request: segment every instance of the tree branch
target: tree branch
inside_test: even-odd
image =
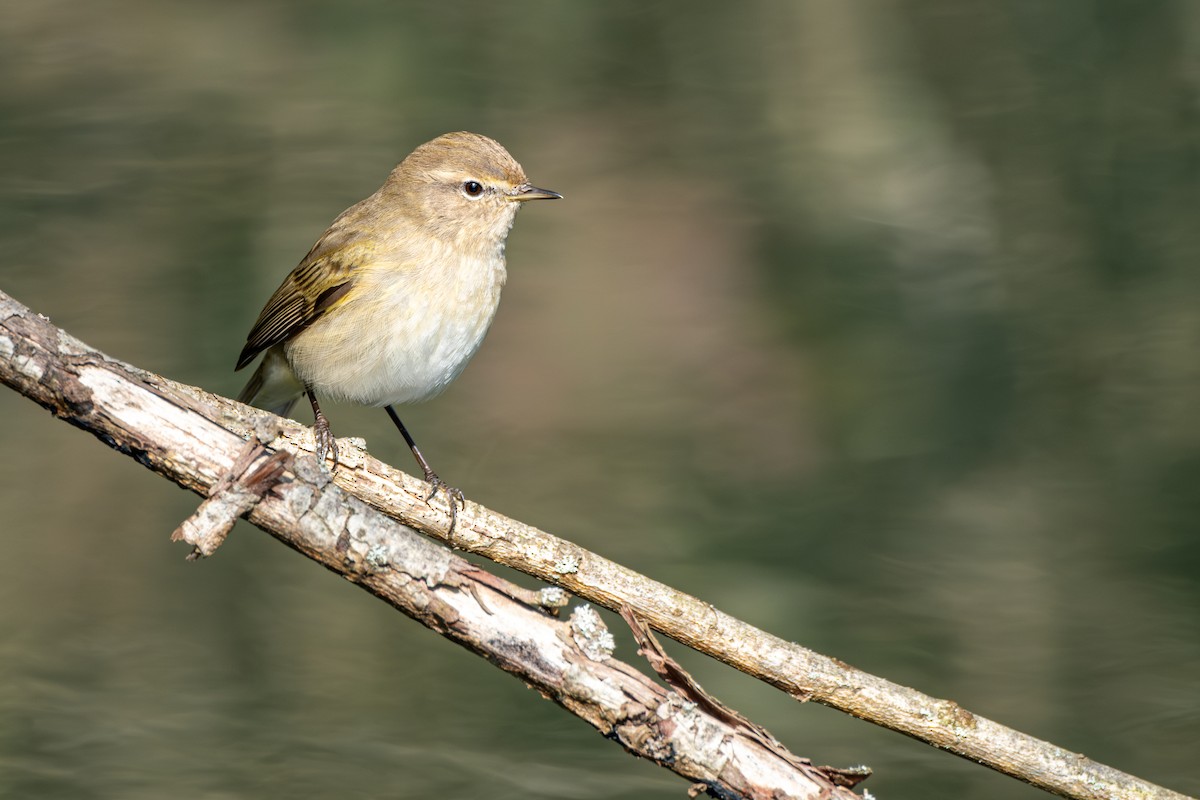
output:
[[[935,699],[772,636],[707,604],[553,536],[468,502],[459,514],[452,544],[555,584],[583,598],[617,611],[627,606],[653,628],[783,690],[800,701],[813,700],[944,749],[1064,797],[1097,800],[1111,798],[1188,798],[976,715],[947,700]],[[227,476],[239,450],[264,424],[278,419],[207,392],[125,366],[83,346],[0,292],[0,379],[61,416],[186,487],[202,493]],[[412,528],[444,541],[450,518],[443,505],[426,504],[427,485],[377,460],[348,440],[338,444],[343,457],[333,485],[317,485],[326,473],[299,456],[280,492],[291,498],[301,492],[303,509],[296,517],[274,516],[282,501],[271,492],[249,512],[250,520],[274,535],[466,646],[457,620],[468,618],[458,606],[466,596],[497,603],[505,582],[492,576],[476,586],[459,567],[429,573],[396,567],[399,552],[429,552],[409,542]],[[311,430],[283,420],[274,448],[292,453],[312,453]],[[580,700],[533,670],[529,676],[499,661],[498,654],[486,654],[572,711]],[[394,583],[440,587],[446,575],[454,601],[421,595],[405,606]],[[378,509],[408,527],[379,528],[368,506]],[[166,440],[151,439],[144,415],[155,408],[154,425],[165,427]],[[515,616],[512,636],[529,637],[523,630],[542,616]],[[598,728],[616,739],[608,710],[593,713]],[[135,385],[141,407],[115,388]],[[639,752],[622,739],[628,749],[663,764],[660,751]],[[579,666],[579,655],[573,652],[552,663]],[[375,551],[390,536],[406,542]],[[645,688],[629,689],[624,696],[644,698]],[[445,617],[429,614],[445,605],[454,612]],[[339,486],[363,502],[340,493]]]
[[[163,380],[94,351],[0,292],[0,380],[56,414],[184,487],[210,496],[175,535],[194,544],[194,555],[209,555],[240,513],[274,537],[530,685],[631,752],[693,781],[693,794],[703,791],[717,798],[854,798],[848,787],[865,776],[812,764],[745,726],[713,716],[612,656],[611,639],[593,608],[581,606],[565,621],[557,619],[541,600],[545,594],[526,590],[466,562],[452,551],[375,510],[331,482],[329,472],[309,454],[283,446],[278,431],[300,434],[300,426],[242,407],[254,428],[247,439],[220,423],[233,406],[197,390],[160,392],[152,384]]]

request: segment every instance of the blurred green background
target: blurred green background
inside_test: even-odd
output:
[[[411,148],[447,130],[474,129],[504,142],[535,182],[567,198],[524,210],[509,241],[509,281],[497,321],[477,358],[447,395],[403,415],[440,473],[474,499],[677,586],[784,637],[1182,792],[1200,793],[1200,413],[1200,6],[1193,2],[909,0],[718,3],[98,2],[45,0],[0,11],[0,287],[114,357],[231,396],[246,378],[230,370],[261,304],[337,213],[371,192]],[[0,796],[51,798],[676,798],[683,781],[631,758],[508,677],[242,524],[215,559],[192,565],[167,535],[199,502],[8,390],[0,391]],[[800,705],[732,670],[672,647],[706,687],[818,763],[871,765],[878,773],[865,786],[882,798],[1034,798],[1039,791],[815,704]],[[382,411],[327,406],[339,436],[362,435],[379,457],[412,471],[411,458]]]

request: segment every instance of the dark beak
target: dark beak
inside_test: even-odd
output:
[[[509,196],[509,199],[522,202],[530,200],[547,199],[561,199],[562,195],[554,191],[535,187],[528,184],[517,187],[515,194]]]

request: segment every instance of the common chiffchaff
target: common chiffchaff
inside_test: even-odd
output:
[[[473,132],[448,133],[418,147],[394,169],[378,191],[340,214],[268,301],[249,334],[236,366],[239,371],[265,350],[262,361],[238,399],[284,416],[305,393],[312,404],[318,459],[330,453],[337,468],[337,446],[316,396],[386,408],[412,451],[434,493],[445,489],[453,521],[463,494],[447,486],[430,467],[392,406],[426,400],[443,391],[460,373],[478,348],[494,317],[506,278],[505,241],[522,201],[561,198],[557,192],[532,187],[519,163],[496,141]]]

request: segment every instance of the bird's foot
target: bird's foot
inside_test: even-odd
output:
[[[425,469],[425,480],[431,485],[431,490],[425,499],[427,503],[440,491],[445,493],[450,516],[450,524],[447,534],[449,542],[453,547],[453,535],[456,525],[458,507],[465,507],[465,497],[462,491],[445,483],[437,474],[429,469]]]
[[[331,471],[336,471],[338,463],[338,449],[328,421],[323,414],[318,413],[314,423],[315,454],[319,463],[324,464],[327,455],[332,455]]]
[[[315,394],[312,389],[307,389],[306,393],[310,401],[314,415],[314,434],[315,454],[319,463],[323,465],[327,454],[331,454],[333,461],[330,472],[336,472],[338,464],[338,449],[328,421],[321,410]]]

